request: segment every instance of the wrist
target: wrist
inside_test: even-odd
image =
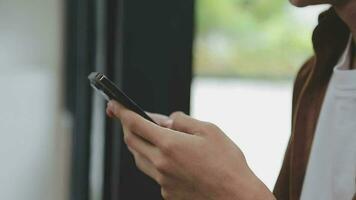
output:
[[[237,174],[238,177],[234,180],[236,180],[232,186],[232,189],[230,194],[226,199],[230,199],[255,200],[274,200],[276,199],[272,193],[260,179],[258,179],[252,171],[248,170],[250,172],[244,177],[246,178],[241,178],[241,174]]]
[[[250,194],[248,195],[246,199],[261,200],[274,200],[276,199],[273,194],[267,187],[263,182],[254,175],[254,177],[255,177],[253,182],[250,186],[251,188],[249,191]]]

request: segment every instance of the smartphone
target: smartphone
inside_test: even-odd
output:
[[[144,111],[142,108],[131,99],[121,90],[109,79],[103,74],[98,72],[93,72],[89,74],[88,78],[92,87],[103,95],[105,99],[109,101],[111,100],[115,100],[128,109],[138,114],[147,120],[148,120],[156,124]]]

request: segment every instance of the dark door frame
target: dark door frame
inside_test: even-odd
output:
[[[150,1],[128,0],[104,0],[106,14],[103,20],[105,31],[105,50],[101,52],[105,59],[103,71],[133,99],[148,111],[169,114],[174,111],[178,110],[189,113],[190,105],[190,87],[192,76],[192,57],[194,25],[194,1],[176,0],[158,0]],[[66,0],[67,17],[66,64],[65,78],[67,78],[65,90],[67,107],[74,119],[71,194],[71,200],[86,200],[90,198],[89,191],[90,169],[90,129],[92,109],[91,90],[86,78],[87,74],[95,69],[97,49],[96,42],[98,25],[96,16],[98,12],[97,0],[81,1]],[[122,135],[120,125],[118,121],[107,119],[105,129],[104,173],[103,199],[114,200],[161,199],[159,186],[152,180],[138,170],[134,164],[133,158],[122,141]]]

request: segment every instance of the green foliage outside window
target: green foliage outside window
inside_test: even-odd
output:
[[[297,18],[292,12],[296,8],[292,8],[287,0],[197,0],[197,28],[196,33],[194,63],[196,75],[205,76],[235,77],[265,79],[289,79],[293,77],[303,62],[312,54],[311,37],[311,29],[303,23],[303,20]]]

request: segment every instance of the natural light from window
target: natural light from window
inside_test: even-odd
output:
[[[291,107],[293,78],[301,65],[312,53],[311,37],[312,31],[317,22],[317,15],[327,7],[322,6],[303,8],[294,8],[285,0],[264,1],[260,0],[197,0],[197,30],[195,42],[194,61],[195,76],[192,86],[192,115],[197,118],[217,124],[244,152],[250,166],[255,173],[272,190],[280,169],[285,149],[290,135]]]

